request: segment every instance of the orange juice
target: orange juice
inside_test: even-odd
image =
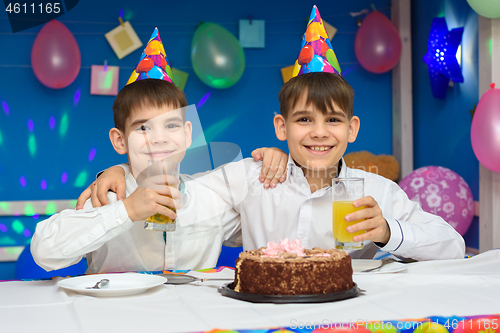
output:
[[[344,218],[346,215],[362,209],[365,207],[353,207],[353,201],[333,201],[332,204],[333,226],[333,234],[335,239],[343,243],[353,243],[353,236],[358,235],[365,233],[365,230],[361,230],[354,233],[348,233],[346,229],[347,226],[363,221],[359,220],[350,222],[346,222]]]
[[[154,215],[147,218],[146,221],[147,222],[151,223],[166,224],[171,224],[175,223],[175,220],[173,220],[169,217],[166,216],[158,213]],[[174,212],[176,212],[176,209],[174,208],[169,207],[165,206],[166,207]],[[164,195],[170,198],[173,198],[169,195]],[[166,183],[164,184],[168,186],[168,183]]]
[[[154,215],[147,218],[146,221],[146,222],[162,224],[171,224],[175,223],[175,220],[173,220],[169,217],[166,216],[162,214],[158,214],[158,213]],[[176,208],[166,207],[175,212],[176,212]]]

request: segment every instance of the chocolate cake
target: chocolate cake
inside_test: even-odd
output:
[[[351,258],[347,252],[334,249],[325,250],[320,248],[315,248],[308,250],[300,247],[300,240],[290,242],[286,239],[277,244],[273,242],[269,243],[267,248],[242,252],[235,263],[235,275],[234,288],[235,292],[266,295],[311,295],[331,293],[349,290],[354,286],[352,276],[353,272],[351,264]]]

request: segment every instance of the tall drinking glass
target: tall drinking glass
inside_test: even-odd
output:
[[[159,161],[148,161],[147,174],[146,182],[149,188],[159,188],[169,186],[177,188],[177,185],[172,185],[172,177],[179,178],[179,174],[180,162],[165,161],[161,160]],[[149,230],[166,231],[168,232],[175,231],[176,227],[175,219],[174,221],[169,217],[158,213],[147,218],[145,225],[145,229]],[[176,212],[176,208],[166,207],[175,212]],[[169,178],[171,183],[169,185]]]
[[[361,230],[354,233],[350,233],[346,231],[347,226],[363,221],[362,220],[358,220],[350,222],[345,222],[345,216],[349,214],[364,208],[364,207],[353,207],[353,201],[364,197],[364,178],[336,178],[332,180],[332,205],[333,227],[333,234],[337,249],[347,250],[362,249],[363,247],[363,242],[353,242],[353,236],[365,233],[365,230]]]

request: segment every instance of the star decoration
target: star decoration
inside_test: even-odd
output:
[[[431,29],[428,41],[428,48],[423,60],[428,66],[432,92],[434,97],[444,99],[446,95],[447,88],[450,80],[456,82],[463,82],[463,77],[461,72],[461,68],[456,58],[457,49],[461,42],[464,27],[448,30],[445,18],[435,18],[432,23]]]

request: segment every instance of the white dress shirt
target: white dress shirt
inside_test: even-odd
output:
[[[259,249],[271,241],[277,242],[284,238],[299,239],[306,248],[320,247],[325,249],[336,248],[332,230],[332,201],[331,187],[323,188],[311,193],[310,187],[301,168],[289,157],[286,182],[277,184],[275,189],[263,189],[262,183],[258,179],[262,163],[248,159],[228,164],[210,172],[194,175],[194,179],[217,192],[225,200],[241,215],[243,246],[244,250]],[[411,201],[403,190],[395,183],[379,175],[343,166],[340,171],[339,178],[365,178],[365,196],[372,196],[377,202],[389,226],[391,234],[389,242],[381,250],[397,255],[418,260],[463,258],[465,253],[465,244],[463,238],[446,222],[440,217],[423,211],[418,203]],[[352,258],[372,258],[379,248],[370,241],[365,241],[364,249],[349,251]]]
[[[176,232],[149,231],[144,229],[144,221],[132,222],[129,217],[122,201],[116,201],[116,193],[108,192],[109,205],[93,209],[89,199],[82,210],[65,210],[37,224],[36,230],[31,243],[31,251],[36,263],[47,270],[54,270],[69,266],[78,262],[86,255],[89,267],[86,273],[134,271],[156,271],[168,269],[198,269],[212,267],[216,265],[223,244],[230,246],[241,246],[240,215],[211,190],[196,182],[189,181],[189,177],[181,175],[182,208],[177,211]],[[126,172],[126,192],[128,197],[137,187],[137,183],[126,165],[122,165]]]

